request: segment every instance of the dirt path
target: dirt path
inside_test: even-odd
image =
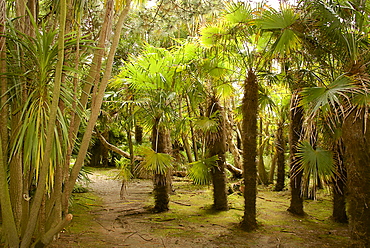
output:
[[[320,212],[327,208],[325,201],[305,203],[307,211],[312,211],[316,216],[309,213],[307,217],[300,219],[290,215],[286,210],[288,202],[288,192],[259,192],[257,205],[260,227],[256,232],[248,233],[242,231],[236,226],[243,214],[242,197],[236,193],[228,197],[232,209],[226,212],[213,212],[209,207],[212,201],[210,189],[206,187],[195,187],[187,182],[179,181],[173,183],[177,193],[171,196],[171,209],[168,213],[154,214],[149,212],[148,207],[152,201],[152,184],[150,180],[134,180],[129,185],[126,198],[122,201],[119,196],[120,182],[111,179],[106,175],[99,173],[93,173],[90,187],[103,201],[90,212],[86,214],[91,216],[84,222],[84,216],[76,216],[75,223],[85,224],[82,230],[73,230],[73,226],[64,233],[51,247],[78,247],[111,248],[115,247],[154,248],[159,247],[178,248],[186,248],[247,247],[261,247],[265,248],[282,247],[288,248],[305,247],[347,247],[349,241],[346,226],[336,224],[330,221],[326,212]]]

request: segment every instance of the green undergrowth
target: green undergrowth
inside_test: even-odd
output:
[[[96,209],[101,208],[102,204],[102,200],[95,194],[91,192],[84,193],[73,193],[71,201],[72,204],[70,208],[70,213],[73,214],[73,219],[70,225],[64,230],[68,233],[80,233],[93,232],[95,227],[99,225],[94,221],[94,217],[92,214]]]

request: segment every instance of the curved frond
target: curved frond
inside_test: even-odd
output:
[[[152,148],[142,147],[142,152],[144,159],[141,163],[141,165],[143,169],[151,172],[154,174],[159,174],[164,175],[169,171],[167,170],[173,167],[172,162],[172,157],[168,154],[155,152]]]
[[[209,185],[211,182],[211,174],[210,169],[215,165],[218,158],[217,156],[213,156],[213,157],[196,161],[190,164],[190,168],[188,170],[188,177],[192,180],[193,180],[194,184],[203,185]]]
[[[335,171],[333,151],[325,150],[319,147],[315,149],[311,145],[308,141],[302,141],[298,147],[298,152],[296,155],[298,159],[298,163],[300,164],[300,171],[303,170],[303,178],[307,186],[311,180],[312,181],[314,191],[319,182],[318,181],[320,177],[324,182],[329,182],[334,175]]]

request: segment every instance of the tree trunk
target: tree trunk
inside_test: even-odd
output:
[[[239,149],[233,138],[234,137],[233,132],[234,134],[234,126],[232,116],[229,110],[228,113],[225,113],[225,122],[226,120],[225,127],[226,143],[228,147],[228,149],[231,153],[233,157],[234,162],[234,166],[239,169],[243,168],[242,167],[241,155],[240,154]]]
[[[6,243],[12,248],[16,248],[19,247],[19,239],[16,225],[11,204],[9,191],[8,186],[6,168],[5,164],[3,163],[4,159],[3,158],[2,141],[0,138],[0,199],[2,218],[2,231],[5,236]]]
[[[142,127],[139,125],[135,125],[135,140],[138,145],[141,145],[143,141],[143,127]]]
[[[197,161],[198,161],[198,150],[196,137],[194,131],[194,126],[192,121],[190,120],[189,123],[191,135],[192,142],[194,155],[194,160]],[[189,97],[186,97],[187,108],[189,117],[189,119],[193,118],[192,117],[191,110],[191,106],[190,102]]]
[[[347,172],[348,204],[349,228],[354,247],[370,247],[370,163],[370,133],[369,129],[370,125],[367,108],[356,108],[346,117],[343,123],[343,143],[345,147],[344,159]]]
[[[274,152],[271,159],[271,164],[269,172],[269,181],[270,183],[274,183],[275,174],[277,161],[277,153],[275,150],[275,154]]]
[[[281,191],[284,189],[285,185],[285,141],[283,127],[284,127],[284,123],[279,123],[276,135],[276,142],[275,147],[276,145],[277,163],[277,178],[275,187],[274,191]]]
[[[189,163],[192,163],[193,161],[190,145],[187,137],[185,134],[182,134],[182,139],[185,150],[188,160]]]
[[[46,133],[45,150],[43,155],[42,160],[37,188],[34,197],[33,201],[31,205],[31,213],[21,244],[21,248],[30,247],[32,236],[36,227],[37,222],[38,214],[40,210],[43,198],[45,193],[48,170],[51,156],[52,156],[52,150],[54,139],[54,127],[56,123],[58,107],[61,90],[61,82],[63,69],[64,53],[64,43],[65,27],[67,7],[66,0],[61,0],[60,3],[59,37],[58,40],[58,60],[55,71],[54,83],[54,87],[53,91],[48,123],[46,129]]]
[[[348,219],[346,209],[346,196],[347,186],[346,188],[347,174],[346,169],[344,163],[344,148],[342,142],[338,142],[334,147],[335,154],[337,155],[336,173],[334,174],[333,183],[332,188],[333,186],[333,211],[332,216],[334,221],[340,223],[348,223]]]
[[[290,128],[290,176],[290,181],[291,195],[290,206],[288,209],[288,211],[296,215],[302,216],[304,215],[303,204],[302,191],[301,193],[302,176],[303,170],[298,170],[299,166],[296,156],[297,150],[297,146],[303,134],[303,107],[299,105],[300,96],[299,95],[299,90],[293,93],[291,101],[290,114],[291,121]]]
[[[169,171],[167,171],[166,174],[155,174],[153,181],[154,187],[154,191],[153,189],[155,203],[154,210],[156,212],[164,212],[169,210],[169,194],[170,190]],[[163,153],[170,154],[170,141],[169,134],[163,127],[159,125],[159,119],[157,119],[153,127],[152,134],[152,149],[157,153]]]
[[[244,87],[244,94],[242,106],[243,122],[242,126],[243,162],[244,184],[245,182],[244,199],[245,203],[244,210],[244,214],[241,226],[244,230],[251,231],[257,228],[256,215],[256,205],[257,183],[257,169],[256,165],[257,147],[257,125],[258,103],[258,85],[256,76],[252,70],[249,70]]]
[[[223,211],[228,210],[228,206],[226,186],[226,175],[225,171],[226,161],[225,156],[226,148],[225,125],[224,117],[223,113],[223,109],[219,102],[217,98],[212,97],[210,103],[207,113],[208,118],[209,117],[216,114],[217,122],[218,124],[217,131],[209,133],[207,136],[207,145],[209,157],[218,156],[217,164],[211,170],[213,189],[213,198],[214,202],[213,209]]]
[[[263,125],[262,118],[260,118],[260,124],[259,143],[258,150],[258,173],[260,182],[264,185],[268,185],[268,179],[265,167],[264,162],[263,156],[264,150],[265,145],[263,141]]]
[[[93,99],[91,113],[84,135],[82,139],[80,149],[75,163],[73,167],[68,180],[65,185],[64,195],[63,199],[63,203],[66,211],[68,211],[68,199],[71,194],[79,173],[83,165],[84,161],[91,138],[94,127],[100,113],[100,110],[104,96],[105,90],[111,76],[112,69],[114,57],[120,38],[121,31],[125,20],[128,14],[130,8],[131,0],[126,0],[126,4],[125,8],[121,11],[116,26],[113,39],[106,62],[106,67],[105,72],[98,90],[96,95],[93,95]],[[110,11],[107,9],[107,13],[113,14],[110,12],[113,11],[113,1],[108,1],[105,6],[110,6]]]
[[[104,16],[104,20],[100,31],[98,43],[97,47],[94,53],[88,77],[87,78],[87,82],[84,84],[79,103],[81,104],[75,104],[81,107],[81,111],[85,111],[92,87],[95,85],[97,89],[100,76],[99,75],[101,68],[102,60],[105,53],[105,48],[106,44],[109,39],[111,31],[111,24],[113,17],[113,1],[107,1],[105,5],[106,6]],[[70,161],[75,143],[76,138],[78,130],[80,126],[81,121],[80,116],[74,113],[71,120],[71,124],[69,128],[69,138],[68,153],[66,156],[66,160],[64,164],[65,181],[69,181],[68,180]],[[67,187],[64,191],[63,202],[63,211],[68,212],[68,205],[69,195],[68,191],[72,192],[73,188],[73,184],[71,189],[66,183]],[[74,174],[79,172],[76,168]],[[88,142],[90,142],[90,138]],[[79,170],[82,168],[77,169]]]

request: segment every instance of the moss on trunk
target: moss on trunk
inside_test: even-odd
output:
[[[240,226],[245,230],[250,231],[257,228],[256,215],[256,204],[257,182],[257,167],[256,163],[257,149],[257,123],[258,101],[258,86],[256,76],[252,70],[250,70],[245,81],[243,102],[242,106],[243,120],[242,128],[243,156],[244,180],[245,185],[244,196],[244,215]]]

